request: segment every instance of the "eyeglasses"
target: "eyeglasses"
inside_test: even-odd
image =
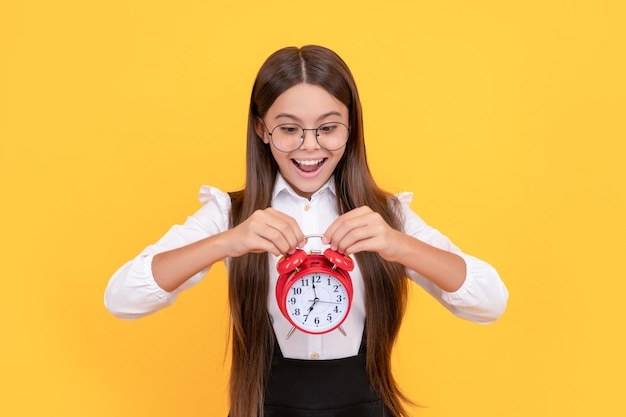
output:
[[[304,142],[306,131],[314,131],[316,140],[320,147],[330,151],[335,151],[345,146],[349,137],[349,128],[345,124],[338,122],[331,122],[325,123],[314,129],[306,129],[297,124],[293,123],[279,124],[270,131],[266,126],[264,121],[262,121],[270,137],[272,143],[276,149],[282,152],[292,152],[300,148]]]

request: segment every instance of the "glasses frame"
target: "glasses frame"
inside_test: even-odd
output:
[[[330,151],[335,151],[340,149],[346,145],[349,139],[350,135],[350,127],[342,122],[326,122],[321,124],[316,128],[305,128],[296,123],[282,123],[276,126],[270,131],[263,119],[260,120],[265,128],[275,149],[281,152],[286,153],[294,152],[300,148],[304,142],[306,135],[306,131],[313,131],[315,132],[314,136],[317,143],[321,148]],[[287,125],[293,125],[299,127],[302,131],[302,135],[300,138],[300,142],[299,146],[292,150],[288,151],[283,150],[276,146],[273,139],[273,132],[278,128]],[[324,126],[330,124],[338,124],[342,125],[346,128],[348,133],[346,139],[345,143],[341,146],[334,149],[330,149],[322,145],[319,141],[319,136],[318,131]]]

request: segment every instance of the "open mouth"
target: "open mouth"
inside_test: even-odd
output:
[[[298,160],[292,159],[292,161],[299,170],[303,172],[310,173],[315,172],[320,169],[325,162],[327,158],[323,158],[316,160]]]

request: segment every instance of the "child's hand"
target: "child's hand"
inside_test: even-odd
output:
[[[363,251],[376,252],[380,254],[384,259],[392,261],[395,254],[395,243],[399,236],[399,232],[389,226],[379,214],[373,211],[368,206],[363,206],[342,215],[333,222],[324,234],[322,240],[324,244],[329,244],[332,249],[344,254],[349,255]]]
[[[255,211],[250,217],[236,227],[224,233],[228,235],[230,250],[230,256],[239,256],[251,252],[255,253],[270,252],[276,256],[293,253],[297,248],[302,247],[306,244],[306,239],[295,219],[283,213],[272,208],[266,208],[268,209]]]

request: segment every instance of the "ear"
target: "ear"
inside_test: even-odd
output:
[[[265,144],[269,144],[269,136],[265,127],[261,119],[259,118],[255,118],[254,122],[255,130],[256,134],[262,139]]]

